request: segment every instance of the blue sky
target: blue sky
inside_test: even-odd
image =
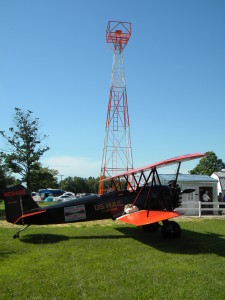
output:
[[[65,176],[99,176],[104,142],[105,124],[109,93],[113,54],[105,39],[106,28],[109,20],[127,21],[132,23],[132,34],[129,42],[124,51],[124,59],[132,142],[134,166],[137,167],[186,153],[213,151],[225,161],[224,113],[225,103],[225,0],[201,0],[177,1],[173,0],[145,1],[85,1],[53,0],[12,1],[0,0],[0,99],[1,107],[0,130],[6,130],[11,126],[15,107],[32,111],[34,117],[40,118],[40,132],[49,136],[45,143],[51,148],[42,159],[43,165],[56,169]],[[194,167],[198,161],[183,164],[181,171],[185,173]]]

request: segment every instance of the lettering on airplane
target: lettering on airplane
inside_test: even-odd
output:
[[[86,219],[86,214],[85,205],[78,205],[76,206],[64,207],[64,210],[65,222],[70,222],[82,220]]]
[[[25,189],[23,190],[10,191],[4,192],[4,197],[12,197],[26,195],[26,191]]]
[[[119,201],[113,201],[115,202],[110,202],[102,203],[94,205],[95,210],[98,211],[106,212],[115,211],[119,208],[117,207],[123,207],[124,205]]]

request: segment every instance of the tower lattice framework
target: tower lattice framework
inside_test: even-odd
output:
[[[131,33],[131,23],[127,22],[109,21],[106,32],[106,42],[113,46],[114,53],[110,89],[108,107],[106,122],[104,144],[99,187],[99,194],[104,193],[104,182],[100,181],[108,177],[115,176],[116,174],[133,169],[133,163],[131,143],[129,118],[128,111],[127,95],[126,88],[123,55],[123,51],[129,40]]]

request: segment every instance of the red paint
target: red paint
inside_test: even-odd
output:
[[[192,154],[184,155],[158,162],[154,164],[147,165],[147,166],[131,170],[130,171],[121,173],[112,177],[107,178],[101,181],[105,181],[113,179],[138,173],[149,170],[155,168],[164,167],[162,166],[173,164],[190,160],[204,157],[207,154],[196,153]]]
[[[39,214],[44,213],[47,211],[45,210],[41,210],[39,211],[38,211],[26,214],[20,216],[14,223],[15,225],[20,219],[35,215]]]
[[[26,190],[24,189],[22,190],[10,191],[4,192],[4,197],[10,197],[21,196],[26,195]]]
[[[149,212],[146,210],[140,210],[142,211],[135,212],[130,214],[124,215],[116,219],[119,221],[138,226],[155,223],[160,221],[167,220],[172,218],[177,217],[181,215],[182,214],[177,212],[171,211],[156,211],[150,210]]]

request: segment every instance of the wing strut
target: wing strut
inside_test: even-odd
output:
[[[145,202],[145,206],[143,207],[147,207],[147,202],[148,204],[147,215],[147,216],[149,215],[150,207],[150,202],[148,203],[148,200],[150,195],[152,186],[157,184],[155,176],[157,176],[157,179],[160,186],[161,186],[161,184],[158,173],[156,168],[154,167],[150,172],[147,178],[146,177],[143,173],[143,171],[140,177],[142,177],[143,176],[145,181],[143,185],[140,189],[133,203],[133,205],[134,205],[141,193],[144,187],[148,185],[148,182],[151,176],[152,176],[152,179],[149,188],[148,186],[148,191],[147,196]],[[159,202],[163,209],[163,206],[159,199]],[[140,178],[138,184],[139,187],[140,182]]]
[[[155,168],[152,170],[153,176],[150,187],[149,188],[146,200],[146,204],[144,205],[147,205],[147,203],[151,190],[151,189],[153,185],[153,180],[155,183],[154,176],[155,178],[155,173],[157,173],[156,168]],[[150,204],[150,200],[149,203],[147,213],[147,218],[149,216]]]
[[[125,179],[127,184],[127,189],[129,189],[129,186],[132,190],[133,192],[134,190],[134,189],[131,183],[129,182],[128,177],[129,176],[124,176]]]
[[[150,173],[147,179],[147,181],[145,177],[143,178],[145,178],[145,182],[143,186],[142,186],[135,199],[133,203],[133,205],[134,205],[142,191],[145,186],[146,186],[149,179],[152,173],[153,173],[153,178],[154,176],[154,172],[155,168],[153,168]],[[141,177],[142,177],[143,171],[141,175],[137,186],[139,186]],[[135,176],[134,178],[136,179]],[[151,185],[152,187],[152,182]],[[146,200],[147,202],[147,199]]]
[[[176,172],[175,185],[177,183],[179,172],[181,164],[181,162],[178,162],[177,172]]]

